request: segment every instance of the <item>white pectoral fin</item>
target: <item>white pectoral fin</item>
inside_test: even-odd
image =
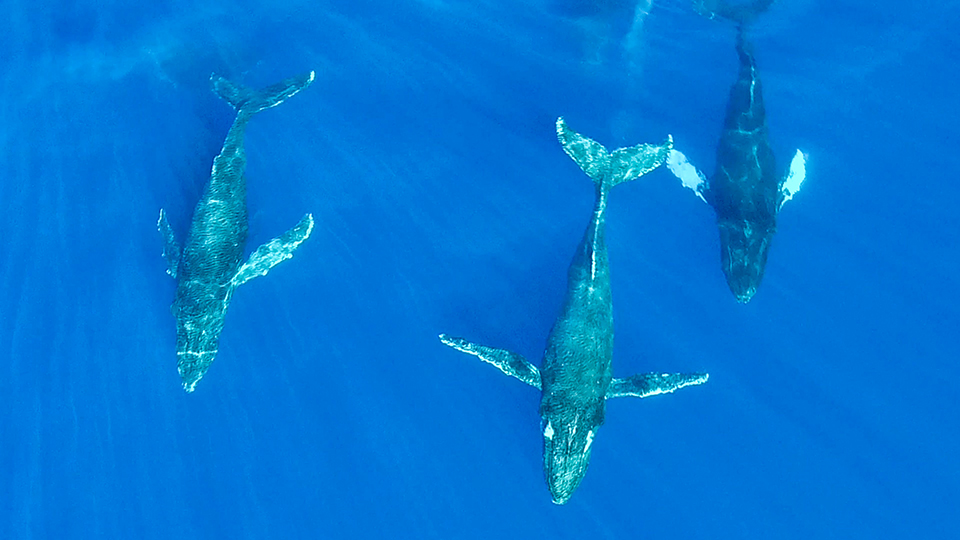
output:
[[[664,373],[647,373],[621,379],[617,378],[612,380],[606,396],[607,399],[618,397],[625,397],[629,396],[642,398],[661,394],[670,393],[687,386],[704,384],[710,376],[706,373],[678,373],[674,374]]]
[[[260,246],[241,267],[233,279],[234,287],[239,286],[256,277],[265,275],[277,264],[292,257],[294,252],[310,235],[315,225],[312,214],[306,214],[297,225],[280,236]]]
[[[806,155],[798,149],[791,162],[789,170],[781,188],[781,197],[780,208],[795,195],[798,193],[805,178],[805,171]]]
[[[520,355],[503,349],[497,349],[476,344],[461,338],[451,337],[445,334],[440,334],[439,339],[446,345],[457,350],[477,357],[483,361],[492,364],[507,375],[514,377],[529,385],[541,389],[541,379],[539,370]]]
[[[165,212],[161,208],[158,223],[158,230],[163,236],[164,243],[163,256],[167,262],[167,273],[175,279],[177,276],[177,272],[181,255],[181,249],[176,240],[175,235],[166,217]]]
[[[694,191],[701,200],[707,202],[703,194],[707,187],[706,177],[688,161],[685,155],[676,149],[672,149],[667,160],[667,168],[682,182],[683,186]]]

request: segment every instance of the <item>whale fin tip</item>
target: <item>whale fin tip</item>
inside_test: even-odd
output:
[[[163,236],[164,243],[163,256],[167,263],[167,273],[176,280],[181,254],[181,248],[176,240],[174,232],[167,219],[165,212],[161,208],[158,223],[158,230]]]

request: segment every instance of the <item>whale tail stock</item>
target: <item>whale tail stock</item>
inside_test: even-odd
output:
[[[254,90],[216,75],[211,75],[211,82],[215,93],[234,107],[241,114],[251,115],[261,111],[278,105],[311,84],[315,78],[315,70],[286,79],[278,83],[259,90]]]
[[[556,122],[557,136],[565,151],[600,188],[608,188],[640,177],[650,172],[666,162],[673,147],[673,140],[670,135],[662,145],[642,144],[609,152],[604,146],[570,129],[561,116]]]
[[[745,36],[746,27],[752,23],[760,14],[764,12],[773,4],[774,0],[750,0],[746,2],[731,3],[727,0],[693,0],[694,8],[698,13],[711,19],[719,18],[731,21],[737,24],[737,34],[736,49],[740,58],[741,66],[748,66],[753,67],[754,63],[753,58],[752,48]]]

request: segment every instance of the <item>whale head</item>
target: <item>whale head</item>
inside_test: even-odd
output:
[[[205,374],[218,353],[218,344],[219,332],[214,329],[206,329],[192,320],[178,321],[178,342],[177,346],[178,368],[184,390],[188,393],[192,393],[195,389],[196,385]],[[214,332],[217,336],[210,336]],[[210,332],[204,330],[215,330]]]
[[[772,237],[775,232],[775,225],[758,224],[749,220],[737,219],[735,220],[722,220],[718,223],[720,235],[722,267],[729,287],[740,303],[748,303],[756,292],[762,279]]]
[[[204,287],[191,283],[181,283],[178,289],[178,296],[172,307],[177,323],[177,346],[178,368],[184,390],[189,393],[194,391],[196,385],[204,375],[217,355],[220,335],[223,328],[226,305],[229,301],[229,294],[223,295],[210,294]]]
[[[565,504],[580,484],[586,472],[590,458],[592,444],[598,428],[603,423],[604,403],[602,399],[597,404],[582,408],[564,407],[553,409],[542,415],[544,450],[543,454],[545,479],[555,504]]]

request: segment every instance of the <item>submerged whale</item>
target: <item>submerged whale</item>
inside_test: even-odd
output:
[[[675,148],[671,153],[666,166],[688,187],[715,209],[720,236],[722,268],[729,287],[739,302],[746,303],[754,296],[762,279],[772,238],[776,230],[776,216],[782,206],[798,192],[805,177],[805,155],[799,150],[795,153],[786,176],[778,176],[772,150],[769,144],[762,90],[754,56],[744,34],[747,23],[771,4],[773,0],[759,0],[746,4],[729,4],[722,0],[706,6],[701,1],[699,8],[704,14],[734,21],[738,24],[736,47],[739,59],[739,75],[730,92],[723,128],[717,151],[715,174],[709,181]]]
[[[210,181],[195,210],[185,245],[181,249],[162,209],[157,225],[165,241],[163,254],[168,264],[167,272],[177,280],[176,298],[171,308],[177,321],[177,347],[178,369],[185,392],[192,392],[215,358],[227,308],[236,288],[254,277],[265,275],[275,265],[291,257],[296,248],[311,235],[314,224],[312,214],[306,214],[297,225],[282,235],[261,246],[242,263],[248,232],[248,215],[246,201],[245,156],[243,140],[247,124],[254,114],[278,105],[310,84],[316,76],[312,71],[255,92],[216,76],[211,79],[214,91],[237,110],[237,115],[228,133],[221,151],[214,161]]]
[[[542,363],[539,369],[518,354],[472,343],[464,339],[441,334],[440,339],[444,344],[494,365],[505,373],[541,390],[540,415],[542,419],[544,473],[554,504],[564,504],[569,500],[586,472],[596,431],[604,423],[606,399],[625,396],[648,397],[707,382],[707,373],[674,374],[648,373],[626,378],[612,378],[613,324],[609,267],[604,238],[605,215],[609,191],[614,186],[637,178],[653,170],[665,161],[672,146],[672,139],[659,146],[644,144],[609,152],[600,144],[570,130],[561,118],[557,122],[558,137],[565,151],[596,184],[596,198],[593,213],[568,271],[568,285],[564,305],[548,337]]]

